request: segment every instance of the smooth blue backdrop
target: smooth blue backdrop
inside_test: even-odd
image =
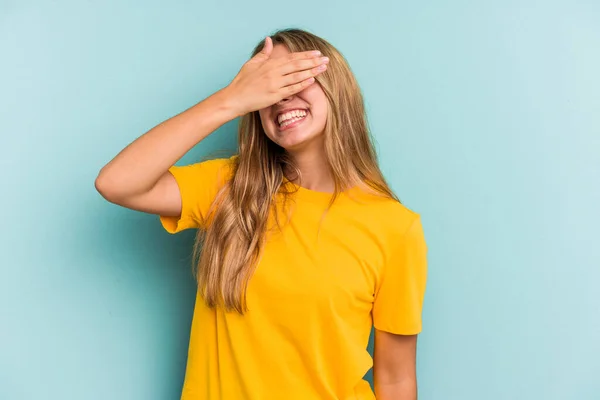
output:
[[[363,88],[383,170],[404,203],[422,215],[429,247],[430,273],[418,353],[420,400],[600,400],[600,233],[600,4],[595,1],[374,1],[353,3],[327,0],[296,3],[257,1],[7,1],[0,2],[0,105],[2,213],[0,299],[0,398],[4,400],[40,399],[57,400],[161,400],[178,398],[183,378],[194,292],[189,266],[193,232],[172,237],[161,230],[156,217],[118,208],[104,201],[94,190],[95,175],[118,151],[154,125],[196,103],[230,81],[261,37],[278,28],[298,25],[331,40],[347,57]],[[186,164],[218,149],[235,150],[235,121],[226,125],[180,161]]]

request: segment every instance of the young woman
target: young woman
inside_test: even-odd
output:
[[[265,38],[229,85],[180,114],[165,121],[131,143],[101,170],[95,185],[105,199],[125,207],[159,215],[163,228],[172,233],[191,228],[199,230],[194,253],[198,293],[193,319],[182,399],[189,400],[334,400],[416,400],[416,338],[421,329],[421,314],[426,282],[426,247],[420,216],[400,203],[388,186],[379,169],[368,129],[361,91],[345,59],[330,43],[303,30],[287,29]],[[230,158],[211,160],[185,166],[173,166],[177,160],[221,125],[240,116],[238,154]],[[366,350],[371,326],[375,327],[374,360]],[[375,394],[362,377],[373,365]]]

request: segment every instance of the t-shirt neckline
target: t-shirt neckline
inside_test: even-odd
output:
[[[284,185],[288,184],[292,186],[289,188],[293,191],[293,195],[299,199],[322,204],[328,204],[333,197],[334,193],[332,192],[323,192],[310,189],[301,186],[296,183],[291,181],[284,176],[283,181]],[[338,199],[345,196],[349,191],[353,190],[352,188],[338,194]]]

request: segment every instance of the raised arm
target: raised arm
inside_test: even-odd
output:
[[[220,126],[239,115],[231,103],[231,95],[223,89],[181,113],[159,124],[124,148],[121,152],[102,168],[95,181],[96,188],[103,197],[113,203],[129,208],[160,215],[171,216],[179,215],[181,208],[181,200],[178,187],[174,178],[168,171],[171,166],[192,148]]]
[[[179,189],[174,178],[167,170],[194,146],[223,124],[237,117],[273,104],[285,97],[299,92],[314,82],[314,76],[322,72],[315,68],[327,62],[320,58],[318,52],[307,52],[291,53],[288,57],[274,59],[270,57],[273,46],[271,39],[267,37],[263,50],[247,62],[229,85],[183,112],[161,123],[131,143],[101,169],[95,181],[95,185],[100,194],[110,202],[132,209],[167,216],[177,216],[181,211],[181,198]]]

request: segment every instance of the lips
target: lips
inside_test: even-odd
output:
[[[281,126],[281,125],[279,121],[282,115],[295,112],[296,111],[301,111],[305,113],[306,114],[304,117],[309,113],[308,109],[304,108],[288,108],[277,113],[274,119],[275,124],[279,127]],[[290,120],[289,119],[297,118],[294,116],[289,116],[291,117],[286,119]],[[286,121],[282,121],[282,123],[284,122]]]
[[[306,118],[306,116],[299,118],[293,118],[284,122],[283,124],[279,126],[279,131],[282,132],[293,128],[303,123]]]

